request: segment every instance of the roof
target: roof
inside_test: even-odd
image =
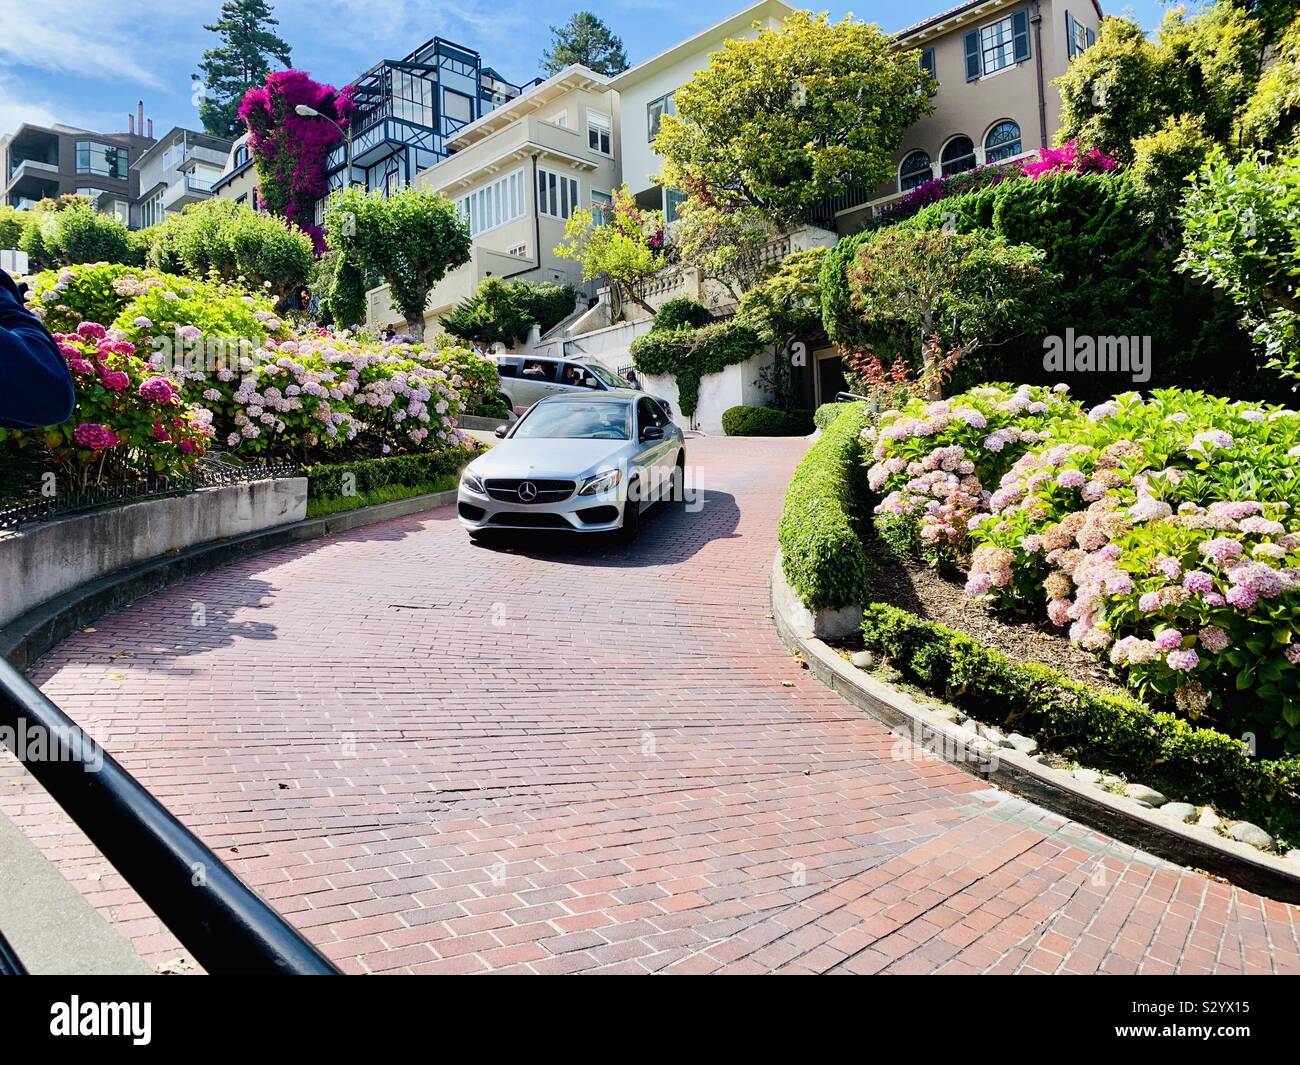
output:
[[[935,36],[949,31],[982,15],[1010,5],[1014,0],[967,0],[967,1],[928,17],[921,21],[899,31],[895,36],[899,41],[915,36]],[[1090,0],[1099,18],[1104,16],[1099,0]]]
[[[620,92],[672,64],[677,58],[697,52],[709,42],[730,36],[750,27],[753,22],[765,18],[783,19],[794,13],[796,9],[780,0],[759,0],[761,1],[700,32],[665,51],[632,67],[611,79],[610,86]]]

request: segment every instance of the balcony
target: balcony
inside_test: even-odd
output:
[[[187,205],[211,198],[212,181],[187,173],[183,178],[173,182],[167,188],[163,196],[163,206],[168,212],[179,210]]]
[[[524,120],[514,122],[444,160],[421,175],[420,182],[423,186],[452,197],[471,188],[507,167],[514,165],[535,153],[560,160],[584,170],[595,170],[610,157],[593,155],[580,132],[531,116]]]

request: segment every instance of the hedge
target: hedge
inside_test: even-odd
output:
[[[868,415],[866,404],[854,403],[846,408],[809,450],[795,472],[787,492],[778,534],[783,570],[793,590],[810,610],[861,604],[867,598],[867,560],[859,532],[867,492],[861,437]]]
[[[702,304],[687,297],[676,297],[668,300],[658,308],[654,316],[653,329],[659,331],[665,331],[682,328],[698,328],[709,323],[712,317],[708,309]]]
[[[816,429],[826,429],[847,408],[853,404],[849,402],[831,402],[820,405],[813,414],[813,422]]]
[[[764,406],[742,406],[729,407],[722,415],[721,422],[726,436],[803,436],[812,431],[812,412],[805,410],[786,411]]]
[[[876,603],[866,606],[862,628],[864,647],[885,657],[906,679],[986,723],[1033,735],[1044,748],[1134,778],[1174,798],[1195,803],[1209,803],[1227,815],[1262,825],[1281,840],[1295,842],[1300,836],[1300,758],[1261,760],[1252,758],[1238,740],[1212,729],[1196,727],[1180,716],[1156,711],[1131,696],[1098,691],[1040,664],[1016,662],[969,636],[889,605]]]
[[[435,453],[366,458],[348,462],[310,465],[302,468],[301,475],[309,478],[308,500],[340,497],[344,495],[344,477],[351,473],[355,479],[348,494],[369,492],[389,486],[417,486],[460,471],[477,453],[469,448],[451,448]]]

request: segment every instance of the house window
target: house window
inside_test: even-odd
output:
[[[507,254],[513,257],[522,258],[528,258],[527,244],[522,243],[513,246],[507,250]]]
[[[473,118],[473,101],[470,96],[445,88],[443,92],[443,108],[444,118],[450,121],[454,129],[469,123]]]
[[[80,174],[96,174],[126,181],[128,164],[127,152],[125,148],[86,141],[78,141],[76,145],[76,172]]]
[[[587,116],[589,149],[608,156],[612,156],[612,137],[610,116],[599,113],[588,111]]]
[[[432,127],[434,123],[433,114],[433,83],[419,75],[396,69],[392,73],[393,117],[427,127]]]
[[[937,86],[937,73],[935,51],[933,48],[928,48],[921,51],[919,59],[919,64],[922,70],[926,71],[935,81]]]
[[[467,222],[473,237],[524,215],[524,170],[517,170],[459,199],[457,203],[463,217]]]
[[[568,110],[557,113],[547,120],[551,123],[561,128],[568,128]]]
[[[613,212],[612,203],[612,193],[592,190],[591,195],[594,220],[597,225],[607,225],[612,219]]]
[[[541,214],[567,220],[578,207],[579,199],[578,183],[575,178],[539,168],[537,172],[538,178],[538,209]]]
[[[964,35],[967,80],[972,81],[1010,67],[1030,57],[1028,15],[1027,9],[1021,9],[1007,16]]]
[[[1096,41],[1096,33],[1073,18],[1068,9],[1065,13],[1067,34],[1067,57],[1072,60],[1081,54]]]
[[[999,162],[1020,154],[1022,150],[1021,131],[1019,125],[1012,121],[1004,121],[996,124],[990,129],[985,139],[985,157],[987,163]]]
[[[903,159],[899,173],[899,184],[900,192],[906,192],[932,179],[933,175],[930,156],[924,151],[917,150],[910,153]]]
[[[945,146],[941,155],[941,172],[943,177],[973,169],[976,165],[974,145],[970,137],[958,136],[950,140]]]
[[[241,145],[235,149],[234,158],[234,166],[237,167],[244,165],[249,161],[249,148],[245,145]]]
[[[161,223],[165,218],[166,213],[163,204],[163,194],[160,192],[140,203],[140,228],[146,228]]]
[[[664,194],[664,224],[671,224],[679,218],[679,208],[687,198],[686,194],[674,188],[666,188]]]
[[[647,104],[648,141],[653,141],[659,131],[663,115],[676,115],[675,107],[674,94],[670,93]]]

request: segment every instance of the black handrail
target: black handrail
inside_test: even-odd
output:
[[[27,975],[27,971],[9,944],[1,934],[0,937],[0,976],[17,975]]]
[[[32,759],[22,743],[14,753],[209,974],[245,974],[337,975],[339,970],[300,933],[245,884],[223,862],[59,708],[7,663],[0,660],[0,725],[14,729],[14,735],[44,735],[46,752]],[[56,758],[53,739],[60,741]]]

